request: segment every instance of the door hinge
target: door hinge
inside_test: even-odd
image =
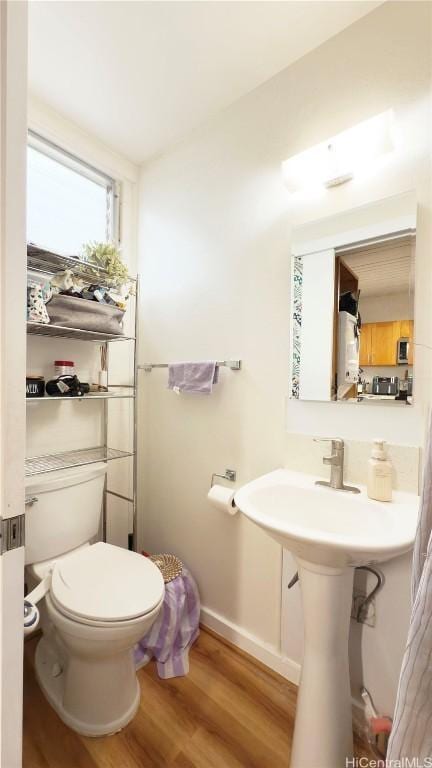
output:
[[[1,554],[2,554],[25,545],[25,514],[9,518],[2,519],[0,525],[0,534]]]

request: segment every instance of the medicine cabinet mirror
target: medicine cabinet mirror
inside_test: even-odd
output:
[[[415,321],[414,300],[416,205],[414,193],[410,192],[304,226],[294,232],[292,256],[291,369],[290,396],[295,399],[360,403],[389,403],[406,406],[412,403],[414,383],[414,353]]]

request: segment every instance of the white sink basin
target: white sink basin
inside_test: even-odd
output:
[[[392,502],[377,502],[369,499],[363,487],[358,494],[315,485],[315,478],[305,474],[279,469],[245,485],[235,494],[235,503],[246,516],[293,553],[297,562],[304,615],[304,653],[291,757],[291,768],[345,768],[353,753],[352,727],[348,648],[354,567],[385,561],[410,550],[414,541],[418,510],[418,498],[415,494],[395,493]]]
[[[235,495],[235,503],[248,518],[263,528],[293,554],[312,563],[336,567],[364,565],[387,560],[410,550],[414,540],[418,510],[418,497],[413,494],[394,492],[392,502],[380,502],[369,499],[364,487],[359,486],[362,493],[356,494],[316,485],[312,476],[283,469],[278,469],[259,478],[242,487]]]

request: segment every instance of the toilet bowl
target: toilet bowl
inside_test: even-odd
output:
[[[150,628],[162,607],[165,589],[161,572],[149,559],[123,548],[100,542],[93,544],[83,540],[74,549],[65,551],[66,541],[73,539],[74,545],[98,523],[100,511],[94,516],[93,504],[98,501],[97,484],[102,489],[105,464],[90,470],[70,473],[27,485],[27,492],[37,499],[30,511],[28,530],[33,533],[26,570],[26,582],[32,590],[45,579],[47,592],[40,605],[42,637],[37,646],[35,657],[36,676],[45,696],[62,720],[77,732],[87,736],[100,736],[118,731],[134,717],[140,703],[140,692],[133,659],[133,646]],[[67,535],[63,535],[60,521],[65,515],[72,516],[74,511],[68,504],[69,496],[75,497],[77,484],[81,490],[79,497],[85,507],[91,499],[89,515],[95,517],[93,526],[81,508],[76,518],[83,521],[81,538],[73,526],[74,536],[66,524]],[[40,523],[46,526],[50,508],[58,517],[52,521],[53,528],[45,528],[45,538],[39,532]],[[49,554],[48,559],[36,559],[42,551]],[[34,545],[40,539],[41,546]]]
[[[43,636],[36,649],[35,668],[38,681],[48,700],[64,722],[79,733],[89,736],[97,736],[118,731],[132,719],[139,705],[140,695],[133,658],[133,646],[149,629],[159,612],[163,601],[164,587],[162,576],[152,562],[138,554],[105,543],[97,543],[59,558],[54,562],[31,568],[33,577],[45,574],[52,567],[51,587],[45,598],[43,620]]]

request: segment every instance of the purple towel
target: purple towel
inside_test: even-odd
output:
[[[195,582],[189,571],[183,566],[182,574],[165,585],[165,595],[162,608],[156,620],[148,632],[136,645],[134,651],[135,666],[138,670],[151,660],[152,656],[156,658],[159,677],[164,679],[186,675],[189,671],[189,650],[199,634],[200,602],[198,590]]]
[[[171,363],[168,367],[168,388],[178,393],[183,392],[211,394],[213,385],[218,382],[218,374],[219,370],[216,361],[204,361],[202,362],[195,362]]]

